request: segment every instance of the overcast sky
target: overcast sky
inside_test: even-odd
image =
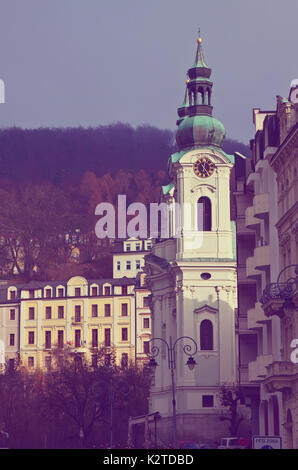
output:
[[[252,136],[252,108],[275,109],[276,95],[288,97],[290,81],[298,76],[297,34],[298,0],[24,0],[0,0],[0,79],[4,80],[6,88],[6,104],[0,104],[0,127],[14,126],[26,127],[95,126],[121,121],[134,125],[147,124],[174,130],[177,117],[176,110],[184,98],[186,71],[193,63],[196,50],[197,30],[201,28],[205,60],[212,69],[213,89],[213,115],[223,121],[229,137],[247,143]]]

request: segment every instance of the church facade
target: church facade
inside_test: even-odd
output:
[[[235,227],[230,215],[230,175],[234,162],[234,157],[225,153],[222,148],[225,132],[223,124],[212,116],[211,96],[212,92],[211,70],[205,62],[202,49],[202,39],[198,38],[195,62],[188,72],[184,102],[178,110],[177,132],[176,137],[178,151],[169,158],[168,169],[171,183],[162,188],[162,201],[167,204],[169,215],[169,237],[159,238],[152,248],[152,252],[145,257],[146,282],[152,293],[152,333],[151,350],[155,365],[153,384],[151,389],[149,413],[159,413],[158,433],[162,441],[175,444],[187,440],[198,442],[214,443],[224,436],[230,435],[227,408],[223,404],[221,396],[224,387],[236,392],[238,353],[236,329],[237,289],[236,240]]]

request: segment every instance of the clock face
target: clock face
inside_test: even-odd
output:
[[[298,102],[298,87],[297,87],[291,91],[290,96],[290,101],[295,104],[296,103]]]
[[[206,157],[203,157],[199,159],[194,163],[194,172],[197,176],[202,178],[206,178],[212,175],[214,171],[215,167],[214,163]]]

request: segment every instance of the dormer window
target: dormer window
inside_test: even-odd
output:
[[[127,295],[127,286],[122,286],[122,295]]]
[[[14,290],[12,291],[10,291],[10,300],[15,300],[16,298],[16,291]]]
[[[64,293],[64,289],[62,288],[58,288],[58,297],[63,297]]]
[[[131,250],[131,245],[130,244],[126,244],[126,251],[130,252]]]
[[[109,296],[111,293],[111,287],[109,286],[105,286],[104,289],[104,295],[105,295]]]
[[[93,296],[97,296],[97,287],[95,286],[94,285],[91,289],[91,295]]]
[[[32,289],[30,290],[29,291],[29,299],[34,299],[34,290]]]
[[[51,288],[50,290],[49,288],[45,290],[45,297],[47,298],[51,298]]]

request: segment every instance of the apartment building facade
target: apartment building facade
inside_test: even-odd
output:
[[[298,344],[298,296],[297,292],[298,280],[298,145],[298,80],[292,82],[288,99],[277,96],[276,117],[279,123],[279,145],[270,160],[270,169],[274,173],[277,189],[277,201],[276,208],[277,212],[276,231],[278,240],[272,261],[277,258],[279,266],[279,273],[267,283],[260,300],[266,318],[280,323],[280,358],[275,358],[267,368],[267,375],[264,381],[264,387],[272,396],[279,393],[280,399],[281,433],[284,448],[298,448],[298,366],[295,354],[293,355],[293,347]]]
[[[135,293],[136,323],[136,344],[137,354],[136,359],[138,363],[143,363],[148,361],[148,355],[150,351],[150,343],[152,335],[151,300],[151,292],[145,284],[146,273],[142,270],[145,264],[145,255],[151,252],[153,240],[148,239],[131,238],[115,241],[112,249],[113,255],[113,278],[116,279],[124,277],[131,278],[136,278]]]
[[[144,256],[150,252],[152,247],[152,239],[146,239],[131,238],[124,240],[115,240],[112,250],[113,256],[113,278],[116,279],[124,277],[136,277],[140,271],[141,273],[145,263]]]
[[[297,145],[296,137],[297,125],[297,104],[293,101],[298,100],[297,87],[292,87],[288,101],[278,96],[276,110],[264,111],[254,108],[253,115],[255,134],[251,142],[252,159],[247,159],[244,181],[237,180],[238,190],[235,195],[238,213],[237,218],[239,307],[239,316],[242,332],[248,331],[240,343],[240,369],[241,383],[246,395],[249,396],[249,389],[254,390],[251,405],[254,410],[252,414],[252,433],[264,436],[280,436],[284,448],[298,447],[297,431],[295,429],[298,413],[297,403],[296,365],[289,361],[291,350],[291,340],[298,337],[297,322],[294,312],[296,305],[291,304],[291,315],[286,316],[280,285],[285,285],[287,279],[295,279],[295,266],[297,259]],[[278,374],[292,378],[292,387],[277,385],[274,379]],[[294,266],[288,270],[289,264]],[[294,294],[290,300],[294,302]]]
[[[0,307],[1,317],[1,337],[4,341],[5,353],[5,360],[20,360],[22,364],[30,369],[40,368],[49,369],[53,364],[53,351],[64,349],[75,354],[84,356],[89,361],[95,360],[98,350],[104,347],[107,360],[111,359],[111,355],[115,354],[116,363],[125,365],[136,360],[136,323],[135,279],[112,279],[88,280],[80,276],[74,276],[64,283],[52,282],[32,282],[20,285],[10,285],[1,291],[2,299]],[[14,344],[10,343],[14,334]]]

